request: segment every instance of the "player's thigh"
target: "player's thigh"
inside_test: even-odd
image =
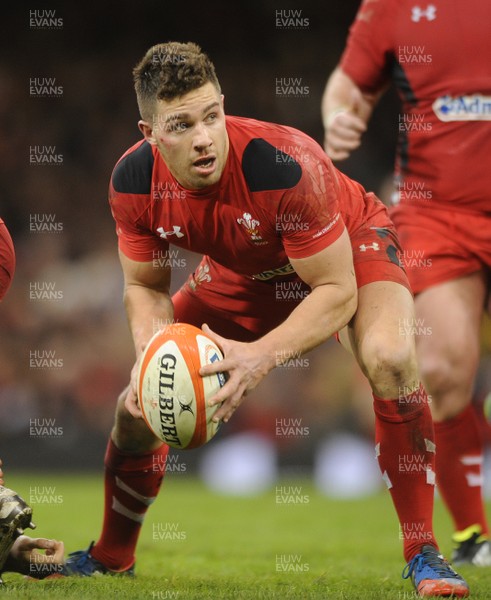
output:
[[[358,308],[349,326],[349,340],[354,355],[363,371],[368,378],[375,393],[381,397],[392,398],[397,397],[403,388],[408,393],[418,388],[419,380],[417,372],[414,337],[413,332],[404,325],[414,322],[414,302],[411,293],[405,286],[393,281],[376,281],[361,287],[358,291]]]
[[[416,310],[416,319],[415,324],[417,353],[421,374],[430,389],[434,386],[438,388],[451,388],[457,385],[467,388],[468,395],[470,395],[474,377],[478,366],[480,347],[480,326],[485,302],[487,281],[484,273],[480,271],[470,275],[431,286],[416,296],[415,302]]]

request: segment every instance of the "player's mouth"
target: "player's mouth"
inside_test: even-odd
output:
[[[215,155],[208,155],[201,157],[193,162],[193,167],[202,175],[208,175],[214,172],[216,168],[216,159]]]

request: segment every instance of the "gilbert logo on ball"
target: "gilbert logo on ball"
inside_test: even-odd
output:
[[[183,323],[175,323],[167,326],[152,337],[144,350],[138,376],[138,397],[144,420],[155,435],[170,446],[180,449],[189,449],[198,447],[206,443],[215,435],[219,425],[211,420],[218,406],[208,407],[206,402],[225,384],[226,378],[224,372],[205,377],[198,374],[201,366],[222,360],[223,356],[217,345],[197,327]]]

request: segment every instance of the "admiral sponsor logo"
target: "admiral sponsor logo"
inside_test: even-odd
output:
[[[56,290],[56,282],[30,282],[29,287],[29,300],[42,300],[40,301],[48,300],[63,300],[63,291],[59,290]]]
[[[432,123],[425,120],[425,114],[400,114],[398,126],[399,132],[407,133],[414,132],[423,132],[432,131]]]
[[[63,231],[63,223],[59,222],[56,222],[56,214],[43,214],[35,213],[29,215],[29,231],[37,233],[49,233],[54,232],[58,233]]]
[[[34,10],[29,10],[29,25],[31,29],[59,29],[63,28],[63,17],[56,17],[56,10],[52,9],[48,10],[44,9],[38,9]]]
[[[290,573],[309,572],[310,568],[308,563],[302,563],[302,555],[289,555],[283,554],[281,555],[276,555],[276,562],[275,564],[277,572],[286,572]]]
[[[30,165],[53,166],[51,165],[59,166],[63,164],[63,154],[56,154],[56,146],[30,146],[29,159]]]
[[[308,96],[310,92],[309,86],[303,85],[302,78],[283,77],[285,78],[275,78],[275,90],[276,96],[281,97],[301,97]]]
[[[303,11],[300,9],[277,9],[275,12],[275,22],[277,28],[286,29],[305,29],[309,27],[310,23],[310,18],[303,16]]]
[[[164,354],[160,359],[158,396],[158,400],[160,419],[160,427],[162,435],[168,443],[175,443],[181,446],[181,442],[178,436],[175,422],[174,405],[174,384],[175,370],[177,362],[176,356],[172,354]]]
[[[179,252],[180,251],[176,250],[169,249],[165,251],[153,251],[152,266],[158,268],[186,268],[187,262],[185,258],[179,258]]]
[[[282,301],[300,301],[309,296],[310,290],[306,289],[304,285],[299,281],[295,281],[291,282],[275,282],[275,299]]]
[[[455,121],[475,121],[482,120],[484,121],[491,120],[491,96],[487,96],[480,94],[474,94],[455,97],[448,95],[437,98],[432,106],[434,112],[439,119],[444,122]]]
[[[30,78],[29,83],[29,89],[31,97],[61,97],[63,94],[63,86],[56,84],[56,78],[44,78]]]
[[[294,272],[293,266],[289,263],[288,264],[274,269],[268,270],[258,274],[252,275],[253,279],[256,279],[262,281],[266,281],[273,278],[278,276],[282,276],[290,274]]]

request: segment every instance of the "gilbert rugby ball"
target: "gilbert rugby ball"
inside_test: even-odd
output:
[[[219,405],[208,407],[206,402],[227,382],[224,372],[205,377],[198,374],[201,366],[222,360],[223,356],[217,345],[198,328],[186,323],[175,323],[167,326],[153,336],[145,348],[139,369],[137,385],[139,403],[145,422],[157,437],[170,446],[180,449],[198,448],[207,442],[216,434],[219,424],[211,420]]]

